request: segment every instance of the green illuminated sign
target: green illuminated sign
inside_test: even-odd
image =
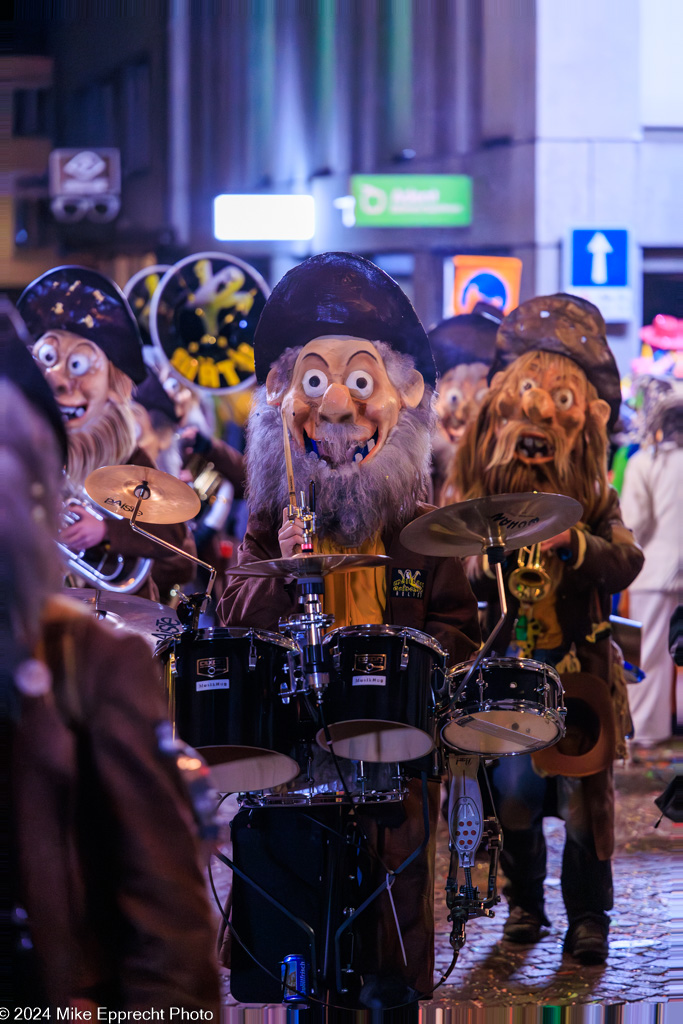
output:
[[[355,211],[356,225],[366,227],[440,227],[469,225],[472,220],[472,178],[464,175],[420,175],[397,174],[393,175],[355,175],[351,177],[351,191],[355,199]]]

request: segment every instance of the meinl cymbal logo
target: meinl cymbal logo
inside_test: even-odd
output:
[[[490,517],[492,521],[496,522],[501,526],[509,530],[523,529],[536,524],[540,521],[538,516],[522,519],[511,519],[503,513],[496,513]]]

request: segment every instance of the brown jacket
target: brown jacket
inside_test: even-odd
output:
[[[384,551],[392,560],[386,567],[386,586],[387,602],[384,617],[385,624],[418,629],[434,637],[448,652],[451,664],[456,664],[469,658],[480,642],[477,606],[460,559],[423,556],[408,550],[400,542],[398,529],[383,535]],[[245,578],[233,577],[226,588],[218,609],[219,619],[226,625],[251,626],[277,632],[279,618],[295,613],[296,605],[296,585],[276,578]],[[238,553],[238,564],[281,557],[276,533],[256,529],[251,518]],[[407,569],[417,574],[418,586],[414,591],[400,587],[401,578],[399,570]],[[418,516],[431,511],[431,506],[419,505]]]
[[[609,634],[593,641],[587,639],[593,632],[593,627],[609,621],[611,595],[627,588],[639,573],[645,557],[630,531],[624,526],[616,492],[611,487],[603,514],[580,532],[574,528],[571,532],[571,552],[562,567],[562,573],[556,592],[556,611],[563,638],[563,645],[574,645],[583,671],[592,673],[604,681],[614,700],[613,646]],[[592,823],[597,852],[601,860],[611,857],[614,840],[614,799],[611,768],[581,780]],[[519,602],[510,594],[507,622],[495,644],[498,653],[504,654],[510,641],[513,624],[518,612]],[[475,592],[497,609],[497,595],[494,582],[479,572],[472,582]],[[517,552],[507,558],[505,569],[506,580],[517,564]]]
[[[13,745],[12,784],[21,893],[49,1002],[65,1008],[73,998],[89,999],[112,1008],[138,1009],[180,1007],[217,1011],[219,994],[214,955],[214,937],[190,806],[173,760],[159,752],[155,728],[167,716],[158,666],[142,639],[114,633],[61,598],[44,629],[44,658],[53,674],[52,690],[42,697],[23,697]]]

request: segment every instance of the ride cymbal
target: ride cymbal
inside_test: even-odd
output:
[[[184,522],[194,518],[200,510],[201,503],[197,495],[188,485],[171,475],[156,469],[132,465],[102,467],[92,472],[85,480],[85,490],[90,498],[107,511],[124,518],[131,518],[138,500],[135,490],[145,484],[149,495],[142,502],[137,518],[144,524],[172,524]]]
[[[357,554],[343,554],[307,554],[295,555],[291,557],[257,561],[229,567],[226,572],[232,575],[250,577],[254,576],[287,577],[303,578],[325,576],[334,572],[349,572],[364,568],[382,566],[391,561],[390,557],[383,555]]]
[[[554,537],[579,521],[583,510],[579,502],[567,496],[540,492],[530,492],[518,494],[501,494],[476,498],[446,506],[421,516],[406,526],[401,532],[400,541],[407,549],[423,554],[438,556],[465,556],[479,554],[489,546],[500,546],[513,550]]]

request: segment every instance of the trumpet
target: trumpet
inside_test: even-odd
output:
[[[508,585],[510,592],[523,603],[536,603],[547,595],[551,584],[550,575],[542,565],[541,543],[519,549],[517,568],[510,574]]]
[[[58,540],[57,545],[69,571],[99,589],[121,593],[132,593],[138,590],[151,571],[152,560],[147,558],[131,558],[112,552],[107,544],[102,544],[88,551],[75,552]],[[69,508],[76,503],[87,507],[92,515],[101,520],[105,517],[119,519],[120,517],[101,509],[96,509],[87,498],[75,498],[66,504],[62,514],[62,521],[64,526],[77,522],[81,517]]]

